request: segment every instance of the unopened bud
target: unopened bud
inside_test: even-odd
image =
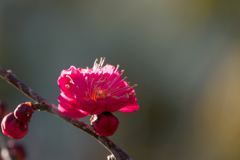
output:
[[[4,117],[1,123],[1,128],[3,133],[8,136],[12,138],[13,139],[20,139],[24,137],[28,132],[28,122],[21,122],[17,119],[15,117],[13,112],[10,113]]]
[[[93,126],[96,134],[103,136],[110,136],[114,134],[118,127],[119,123],[118,119],[111,113],[109,112],[105,112],[99,115],[96,116],[98,117],[93,119],[96,121],[92,121]]]
[[[33,111],[34,112],[31,106],[32,106],[32,104],[28,102],[20,104],[19,104],[15,110],[14,113],[15,118],[16,118],[21,122],[26,122],[30,121]]]

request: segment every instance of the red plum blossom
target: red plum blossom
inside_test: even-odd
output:
[[[124,70],[118,71],[119,65],[115,68],[116,67],[106,64],[104,67],[103,64],[105,59],[101,58],[100,62],[95,61],[93,68],[76,68],[72,66],[67,70],[63,70],[58,80],[58,84],[60,88],[61,92],[58,98],[59,104],[58,106],[59,112],[63,114],[72,118],[80,118],[84,117],[88,115],[98,115],[104,112],[113,112],[117,111],[124,112],[133,112],[138,110],[139,106],[137,103],[136,94],[134,89],[132,89],[138,85],[129,86],[129,82],[124,81],[128,78],[127,77],[121,78],[122,73],[123,74]]]

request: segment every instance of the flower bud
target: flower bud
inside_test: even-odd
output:
[[[26,122],[30,121],[33,111],[33,109],[31,107],[32,104],[28,102],[20,104],[19,104],[15,110],[14,113],[15,118],[16,118],[21,122]]]
[[[6,104],[2,101],[0,99],[0,122],[7,113],[6,108]]]
[[[92,118],[91,119],[94,129],[96,134],[103,136],[110,136],[114,134],[118,127],[119,123],[118,119],[111,113],[109,112],[105,112],[103,113],[99,115],[98,114],[96,119],[96,115]]]
[[[14,159],[15,160],[24,160],[26,157],[26,153],[24,147],[22,145],[11,140],[7,142],[7,146],[9,150],[10,154]]]
[[[4,117],[1,123],[2,132],[6,135],[12,138],[13,139],[20,139],[24,137],[28,132],[28,122],[21,122],[17,119],[15,117],[13,112],[10,113]]]

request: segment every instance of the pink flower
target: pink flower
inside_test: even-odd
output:
[[[89,114],[89,115],[100,114],[104,112],[113,112],[117,111],[124,112],[133,112],[138,110],[139,106],[137,102],[135,91],[136,90],[132,89],[138,85],[129,86],[129,83],[125,81],[128,78],[126,77],[122,79],[121,76],[124,71],[123,69],[120,73],[118,70],[118,66],[116,68],[113,66],[108,64],[104,66],[103,65],[105,59],[101,59],[99,64],[95,62],[92,69],[86,68],[87,69],[80,68],[76,68],[72,66],[67,70],[63,70],[58,80],[58,84],[60,88],[61,93],[58,99],[60,103],[58,107],[59,112],[73,118],[79,118],[84,117]]]
[[[118,119],[111,113],[109,112],[105,112],[99,115],[94,115],[92,119],[91,120],[96,134],[103,136],[110,136],[114,134],[118,127],[119,123]]]
[[[29,122],[33,113],[34,112],[32,108],[31,109],[32,104],[31,102],[27,102],[25,103],[19,104],[15,110],[14,113],[15,118],[16,118],[21,122]]]
[[[21,122],[16,119],[13,112],[10,113],[4,117],[1,123],[2,132],[6,135],[12,138],[13,139],[20,139],[24,137],[28,132],[28,122]]]

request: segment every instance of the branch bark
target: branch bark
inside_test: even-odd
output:
[[[110,160],[116,159],[117,160],[133,160],[132,158],[123,151],[115,144],[109,139],[106,137],[97,135],[94,131],[93,127],[90,125],[80,120],[75,118],[71,118],[61,114],[58,110],[58,108],[53,104],[49,102],[45,99],[39,95],[30,88],[17,79],[15,75],[14,76],[10,70],[6,71],[2,68],[0,66],[0,76],[6,81],[12,85],[31,99],[37,103],[33,105],[33,109],[35,110],[46,111],[62,119],[87,133],[93,137],[107,149],[111,154],[111,155],[107,157]]]

